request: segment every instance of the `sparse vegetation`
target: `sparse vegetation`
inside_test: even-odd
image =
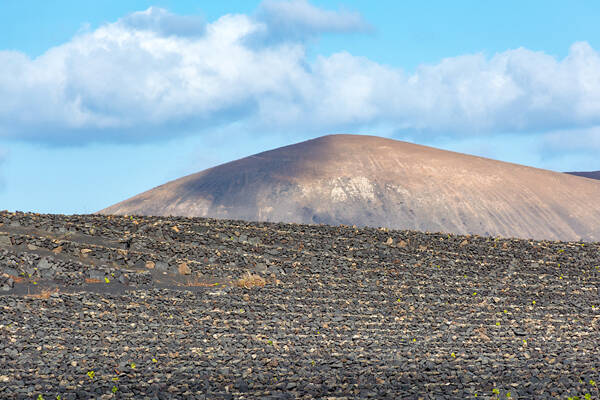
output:
[[[61,261],[79,254],[78,242],[65,242],[60,260],[46,253],[52,265],[33,272],[40,259],[9,252],[2,280],[17,274],[28,287],[17,287],[6,297],[0,296],[0,335],[7,336],[6,363],[0,366],[0,399],[10,390],[27,390],[28,398],[59,399],[79,390],[107,398],[142,398],[168,374],[174,374],[165,390],[178,399],[191,389],[187,376],[194,374],[198,357],[211,360],[205,367],[207,384],[236,396],[259,397],[276,387],[301,397],[303,384],[326,371],[342,371],[363,385],[364,368],[353,368],[343,351],[350,346],[358,359],[375,361],[365,384],[373,382],[385,397],[396,398],[445,393],[435,398],[537,398],[554,391],[557,399],[598,399],[597,347],[595,340],[600,304],[597,300],[599,245],[589,244],[570,260],[566,250],[559,270],[556,261],[559,256],[552,244],[534,251],[521,241],[511,240],[509,252],[503,253],[487,238],[469,238],[469,245],[456,252],[463,237],[409,232],[403,235],[410,247],[382,246],[389,234],[374,235],[373,230],[340,230],[327,227],[290,227],[277,232],[268,226],[226,221],[177,220],[180,231],[176,238],[159,236],[170,221],[140,220],[141,233],[127,257],[108,246],[90,253],[86,265]],[[419,368],[414,387],[398,386],[392,375],[380,373],[399,357],[406,359],[394,369],[403,374],[413,371],[409,364]],[[18,368],[30,366],[20,353],[39,361],[38,370],[17,380]],[[482,372],[458,389],[457,372],[468,370]],[[41,236],[35,243],[49,248],[57,244]],[[530,252],[513,263],[513,249]],[[298,361],[291,364],[281,360],[288,354],[297,354]],[[115,233],[131,227],[131,223],[109,232],[112,245]],[[184,262],[192,269],[189,275],[177,269]],[[35,294],[24,300],[20,294],[28,288]],[[543,380],[544,376],[566,377],[558,382]],[[346,397],[360,397],[362,392],[343,392]],[[429,253],[414,255],[423,243]],[[57,365],[66,367],[62,377],[56,374]],[[49,217],[54,228],[63,218]],[[278,279],[284,280],[285,290],[277,290]],[[495,268],[501,266],[523,264],[523,268]],[[340,386],[340,380],[328,376],[332,385]],[[533,376],[539,380],[533,386],[525,385]],[[102,225],[94,220],[100,240]],[[504,374],[508,365],[516,373]],[[137,280],[137,274],[143,274],[149,278]],[[23,247],[30,238],[22,235]],[[234,229],[245,231],[231,235]]]
[[[264,278],[257,274],[253,274],[247,271],[241,278],[236,281],[236,286],[245,288],[249,289],[255,287],[264,287],[267,283]]]
[[[210,287],[217,286],[220,284],[218,283],[212,283],[208,282],[201,277],[200,275],[196,274],[190,276],[186,276],[185,281],[183,285],[189,287]]]
[[[28,298],[42,299],[46,299],[50,298],[51,295],[55,293],[59,293],[59,289],[58,288],[52,289],[47,288],[49,289],[44,289],[38,293],[25,295],[27,296],[24,296]]]
[[[26,279],[22,276],[15,276],[9,275],[9,279],[10,277],[14,282],[15,283],[22,283],[26,281]]]

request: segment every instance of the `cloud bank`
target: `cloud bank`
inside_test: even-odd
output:
[[[0,51],[0,137],[60,145],[98,141],[111,142],[143,142],[205,132],[222,125],[243,124],[245,130],[257,132],[298,132],[322,134],[341,131],[354,132],[380,126],[389,132],[414,132],[432,137],[439,135],[480,136],[488,134],[530,132],[588,131],[600,125],[600,54],[586,42],[575,42],[564,59],[522,48],[509,50],[487,57],[482,54],[459,55],[431,65],[422,65],[411,73],[344,52],[318,57],[312,62],[306,54],[307,37],[329,33],[359,32],[369,28],[360,15],[347,11],[332,11],[316,8],[304,0],[282,1],[266,0],[255,15],[226,15],[208,24],[196,17],[177,16],[159,8],[152,7],[80,35],[34,59],[15,51]],[[280,40],[271,40],[275,33]]]

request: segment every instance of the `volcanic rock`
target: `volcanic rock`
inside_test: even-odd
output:
[[[539,241],[341,226],[285,224],[176,217],[127,217],[92,215],[67,216],[0,212],[0,234],[10,237],[12,246],[0,249],[0,399],[209,399],[326,398],[427,399],[500,398],[504,399],[597,398],[600,366],[600,303],[600,243]],[[236,279],[264,271],[257,284]],[[137,246],[125,251],[120,240],[127,235]],[[177,268],[185,262],[194,276],[182,276]],[[231,238],[245,236],[257,240],[238,242]],[[94,249],[84,259],[80,251],[85,248]],[[50,252],[59,244],[64,248],[58,255]],[[35,243],[37,249],[31,252],[27,245]],[[72,233],[57,237],[61,229]]]

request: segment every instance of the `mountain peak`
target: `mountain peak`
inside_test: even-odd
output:
[[[545,170],[447,151],[381,137],[339,134],[330,135],[267,151],[211,168],[170,182],[102,210],[106,214],[176,215],[284,222],[385,226],[390,228],[565,240],[598,240],[600,236],[600,214],[596,202],[600,195],[600,182]]]

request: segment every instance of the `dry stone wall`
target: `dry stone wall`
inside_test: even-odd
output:
[[[80,215],[67,216],[1,212],[0,225],[0,398],[187,398],[475,398],[538,398],[597,397],[600,378],[600,246],[596,243],[549,242],[338,226],[259,223],[193,218]]]

